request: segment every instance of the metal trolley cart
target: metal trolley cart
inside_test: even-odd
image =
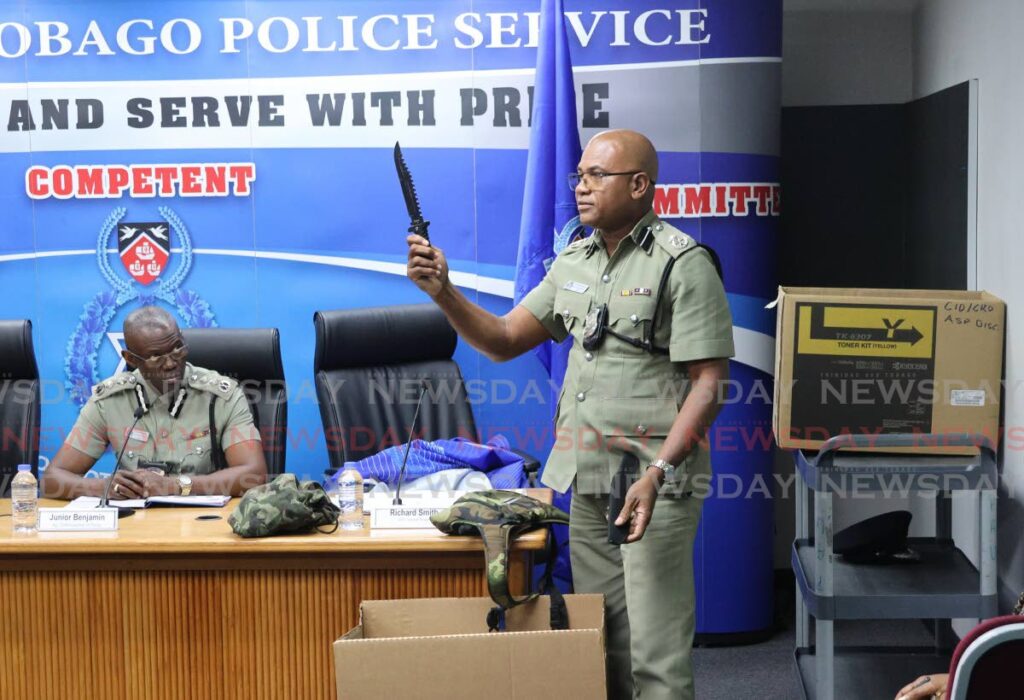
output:
[[[828,440],[817,454],[794,451],[797,475],[796,534],[791,556],[796,582],[796,664],[804,699],[816,700],[887,697],[917,675],[946,670],[952,618],[988,618],[997,614],[996,573],[996,522],[997,470],[993,444],[984,436],[963,434],[938,436],[897,434],[889,435],[839,436]],[[921,556],[920,562],[904,565],[855,565],[835,558],[833,551],[833,497],[871,491],[877,493],[936,492],[936,537],[909,539],[909,543]],[[935,619],[935,647],[835,647],[834,621],[845,619]],[[980,572],[952,542],[952,490],[976,491],[980,500]],[[978,454],[971,456],[869,453],[842,451],[852,447],[894,448],[924,444],[978,447]],[[810,636],[811,616],[814,620],[814,643]]]

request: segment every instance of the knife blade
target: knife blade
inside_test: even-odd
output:
[[[412,177],[406,164],[399,143],[396,142],[394,150],[394,161],[406,206],[410,219],[410,226],[408,231],[421,236],[429,242],[428,228],[430,222],[423,218]]]

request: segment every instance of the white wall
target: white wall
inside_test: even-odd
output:
[[[1004,392],[1004,424],[1008,430],[1024,424],[1024,241],[1021,231],[1024,220],[1024,175],[1024,130],[1020,121],[1024,110],[1024,44],[1019,37],[1024,29],[1024,3],[1020,0],[925,0],[913,14],[913,93],[916,98],[977,77],[979,85],[977,237],[977,285],[1007,301],[1006,388]],[[999,570],[1004,606],[1024,589],[1024,453],[1021,445],[1007,439],[1001,464],[1004,489],[999,502]],[[958,532],[968,553],[974,555],[972,531]],[[957,515],[970,515],[973,509],[957,508]]]
[[[843,12],[829,11],[791,11],[787,9],[783,16],[782,106],[811,106],[903,103],[911,99],[912,86],[911,15],[908,11],[898,12],[866,11]]]

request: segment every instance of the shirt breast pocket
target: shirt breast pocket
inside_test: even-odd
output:
[[[186,443],[186,451],[181,461],[181,473],[197,473],[202,474],[210,471],[212,444],[209,428],[207,427],[197,431],[190,436]]]
[[[609,303],[609,315],[608,319],[609,327],[622,336],[640,341],[645,338],[654,321],[656,305],[656,300],[653,296],[641,295],[613,296]],[[609,339],[612,352],[631,356],[645,354],[645,350],[626,341],[613,337]]]
[[[584,321],[590,306],[590,298],[586,296],[566,290],[559,290],[555,298],[554,313],[562,322],[567,332],[577,340],[581,340],[583,332]]]
[[[128,470],[134,470],[137,464],[140,459],[149,459],[148,455],[151,453],[150,440],[148,434],[144,440],[136,433],[129,435],[123,445],[123,452],[121,456],[121,465]],[[115,457],[119,453],[115,452]]]

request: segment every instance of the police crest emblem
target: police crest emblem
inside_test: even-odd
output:
[[[157,208],[164,221],[136,223],[123,222],[127,209],[118,206],[107,218],[101,226],[96,246],[96,260],[100,273],[110,288],[97,293],[85,306],[74,331],[68,341],[65,359],[66,386],[76,404],[83,405],[88,399],[93,385],[99,382],[98,354],[107,330],[118,310],[133,301],[140,306],[162,303],[174,310],[184,327],[215,327],[216,321],[208,303],[194,291],[181,288],[192,266],[193,252],[189,232],[179,217],[168,207]],[[117,253],[128,276],[116,272],[109,259],[110,237],[117,233]],[[181,250],[176,266],[172,265],[171,233]]]
[[[170,256],[169,227],[163,222],[148,222],[146,223],[120,223],[117,228],[118,234],[118,250],[123,265],[130,275],[142,285],[149,285],[165,270]]]

